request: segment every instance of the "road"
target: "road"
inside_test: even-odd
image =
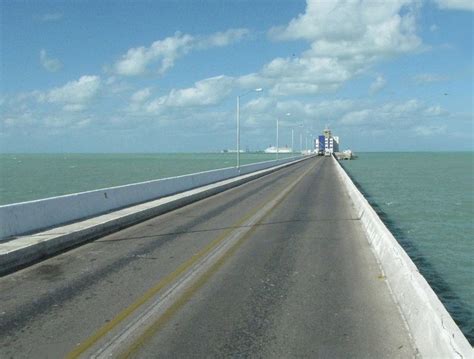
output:
[[[257,357],[268,358],[317,357],[326,358],[349,357],[371,358],[416,356],[411,339],[342,184],[336,175],[334,164],[330,158],[313,158],[232,189],[86,244],[4,277],[0,279],[0,358],[50,358],[103,356],[149,358]]]

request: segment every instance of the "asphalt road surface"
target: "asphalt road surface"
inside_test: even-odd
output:
[[[153,358],[255,357],[262,358],[350,358],[415,357],[417,352],[369,245],[359,221],[330,158],[313,158],[227,191],[83,245],[0,279],[0,358],[122,357]]]

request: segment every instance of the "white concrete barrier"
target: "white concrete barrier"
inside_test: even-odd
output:
[[[391,289],[393,296],[405,319],[418,350],[423,358],[474,358],[474,352],[468,341],[425,279],[419,272],[416,266],[385,225],[375,211],[354,184],[337,160],[333,157],[340,176],[364,226],[367,236]]]
[[[216,182],[294,161],[299,156],[250,164],[241,166],[239,171],[236,167],[219,169],[180,176],[149,181],[127,185],[101,189],[26,202],[0,206],[0,240],[24,234],[38,231],[55,226],[95,216],[115,210],[174,194]]]

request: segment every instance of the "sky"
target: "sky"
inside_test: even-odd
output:
[[[241,148],[260,151],[276,143],[276,121],[279,120],[280,145],[291,145],[293,132],[295,149],[320,133],[327,124],[334,134],[340,136],[341,148],[356,151],[474,151],[473,102],[473,66],[474,2],[470,0],[306,1],[291,0],[107,1],[26,1],[0,0],[1,10],[0,39],[0,152],[48,153],[53,152],[210,152],[236,148],[236,102],[240,95]]]

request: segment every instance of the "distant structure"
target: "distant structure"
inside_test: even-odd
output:
[[[292,148],[287,147],[289,146],[282,147],[270,146],[263,151],[266,153],[291,153],[293,152]]]
[[[339,136],[332,136],[331,130],[330,130],[327,125],[323,132],[323,135],[319,135],[316,139],[316,143],[315,147],[319,155],[326,155],[330,156],[334,153],[339,151]]]
[[[220,152],[223,153],[237,153],[237,150],[233,149],[224,149]],[[242,149],[239,150],[240,153],[244,153],[245,151]]]
[[[335,152],[335,157],[339,160],[351,160],[356,158],[358,156],[355,156],[353,152],[349,149],[350,150],[345,150],[341,152]]]

